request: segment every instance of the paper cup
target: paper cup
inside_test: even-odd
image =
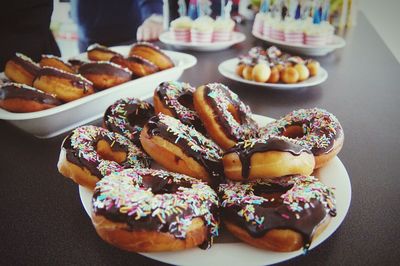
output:
[[[212,42],[213,34],[213,32],[212,31],[208,32],[204,32],[191,29],[191,41],[197,43],[208,43]]]
[[[281,30],[277,30],[273,28],[272,28],[270,32],[270,38],[277,40],[284,41],[284,32]]]
[[[176,41],[185,42],[190,42],[190,29],[171,29],[171,31],[173,34],[174,38]]]
[[[304,42],[304,34],[301,32],[285,32],[284,35],[285,42],[293,44],[303,44]]]

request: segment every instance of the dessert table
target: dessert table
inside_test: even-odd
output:
[[[277,118],[295,109],[318,107],[326,109],[336,115],[344,128],[345,142],[339,157],[347,169],[352,185],[352,202],[346,218],[337,231],[327,240],[307,254],[282,263],[286,265],[396,265],[400,258],[399,244],[400,232],[400,180],[398,176],[400,171],[400,118],[400,66],[364,15],[360,13],[357,26],[346,33],[345,37],[347,44],[344,48],[318,59],[329,74],[328,80],[317,86],[296,90],[284,91],[246,85],[228,80],[219,74],[217,68],[222,61],[239,55],[256,45],[267,45],[251,36],[251,22],[239,28],[242,32],[248,32],[246,41],[227,50],[215,52],[189,52],[197,57],[198,64],[184,73],[180,80],[188,82],[195,86],[211,82],[222,82],[238,94],[244,102],[250,105],[254,113]],[[98,237],[80,202],[78,186],[59,174],[56,167],[61,143],[66,134],[49,139],[38,139],[19,130],[4,121],[0,121],[0,200],[1,225],[0,230],[0,265],[20,264],[29,265],[158,265],[163,264],[138,254],[125,252],[111,246]],[[99,120],[91,124],[100,124]]]

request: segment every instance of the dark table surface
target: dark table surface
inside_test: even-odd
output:
[[[246,52],[250,47],[264,44],[248,34],[246,42],[224,51],[206,53],[192,52],[198,59],[198,64],[184,73],[181,79],[196,86],[211,82],[222,82],[238,93],[242,100],[250,105],[254,113],[274,117],[278,117],[298,108],[320,107],[328,110],[337,116],[345,130],[345,144],[339,156],[350,176],[352,185],[352,200],[350,209],[344,222],[332,236],[305,256],[301,256],[283,263],[287,265],[397,265],[400,258],[400,221],[400,133],[400,66],[366,18],[361,13],[356,27],[346,33],[347,46],[318,60],[329,73],[328,81],[318,86],[291,91],[280,91],[240,84],[226,79],[218,73],[217,67],[220,62]],[[159,265],[160,263],[134,253],[125,252],[108,245],[98,237],[80,202],[77,186],[59,174],[56,167],[63,135],[50,139],[38,139],[15,128],[4,121],[0,121],[0,220],[0,264],[93,265]],[[241,29],[249,31],[250,25]]]

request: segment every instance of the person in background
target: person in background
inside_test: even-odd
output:
[[[33,1],[21,0],[19,1],[10,1],[1,7],[0,26],[1,37],[0,48],[0,73],[4,70],[6,62],[18,52],[25,54],[37,62],[41,59],[41,54],[52,54],[60,57],[61,54],[50,28],[50,22],[53,9],[53,0],[37,0]]]
[[[127,44],[137,41],[145,41],[156,40],[163,30],[162,18],[163,0],[119,0],[115,1],[105,0],[71,0],[71,14],[73,19],[78,25],[79,51],[84,52],[90,44],[97,43],[107,46],[111,46]]]

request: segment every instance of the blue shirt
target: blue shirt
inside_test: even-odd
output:
[[[78,25],[78,35],[81,41],[84,40],[90,44],[95,42],[109,46],[128,42],[136,40],[136,35],[137,29],[143,22],[147,18],[153,14],[162,14],[163,0],[71,0],[71,16]]]

